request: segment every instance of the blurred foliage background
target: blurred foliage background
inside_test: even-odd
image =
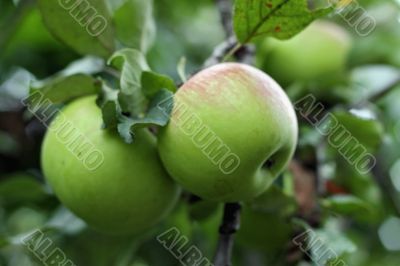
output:
[[[300,138],[295,160],[289,169],[277,180],[275,188],[262,198],[244,207],[242,229],[238,234],[234,252],[234,265],[313,265],[313,258],[317,253],[307,256],[293,245],[292,238],[310,225],[327,245],[349,265],[375,266],[380,265],[397,266],[400,261],[400,113],[400,0],[369,0],[359,2],[376,21],[378,25],[372,34],[361,38],[338,13],[326,18],[350,33],[352,46],[346,57],[346,72],[327,83],[326,79],[313,81],[297,80],[284,85],[293,102],[311,91],[327,109],[333,112],[353,135],[375,155],[378,161],[372,173],[362,175],[347,163],[336,149],[331,148],[323,137],[306,120],[300,119]],[[210,259],[213,255],[217,237],[217,229],[221,219],[221,206],[207,202],[190,203],[184,198],[169,218],[152,231],[137,238],[109,237],[92,230],[60,204],[46,184],[40,170],[40,147],[46,128],[23,108],[20,100],[27,95],[30,81],[43,79],[61,71],[74,62],[76,67],[94,69],[104,60],[89,55],[76,63],[82,56],[53,36],[46,27],[36,2],[29,0],[0,0],[0,265],[18,266],[43,264],[23,246],[20,239],[37,229],[45,230],[47,235],[77,265],[128,265],[135,266],[158,265],[181,265],[178,261],[156,241],[155,236],[169,228],[175,226]],[[154,0],[155,41],[146,55],[152,69],[172,77],[178,82],[177,66],[182,57],[187,58],[186,73],[192,73],[198,70],[225,36],[214,1]],[[265,70],[270,58],[268,38],[256,41],[256,65]],[[311,204],[318,205],[317,214],[308,212]],[[317,195],[317,199],[303,199],[310,192]],[[317,187],[313,179],[318,179]]]

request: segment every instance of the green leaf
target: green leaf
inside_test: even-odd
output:
[[[366,149],[370,151],[375,151],[379,146],[382,141],[384,130],[382,124],[374,116],[370,111],[366,110],[359,110],[353,109],[349,112],[343,111],[337,111],[333,113],[338,120],[340,124],[344,126],[358,142],[365,146]]]
[[[126,0],[115,12],[113,17],[116,33],[119,40],[124,46],[137,49],[145,53],[149,50],[155,39],[155,22],[153,16],[153,0]]]
[[[143,114],[146,108],[147,102],[146,98],[142,91],[141,84],[141,76],[143,71],[149,70],[146,60],[140,51],[132,49],[122,49],[113,54],[108,63],[121,72],[120,85],[121,90],[118,96],[118,98],[122,111],[128,113],[133,117],[137,117]]]
[[[295,201],[293,197],[286,195],[282,189],[275,185],[273,185],[265,192],[247,204],[252,210],[263,213],[268,213],[283,214],[292,212],[295,208]]]
[[[359,198],[351,195],[336,195],[338,196],[333,196],[322,200],[321,203],[322,206],[330,211],[338,213],[344,215],[349,215],[357,213],[360,213],[365,214],[365,212],[369,212],[370,210],[370,206],[365,202]]]
[[[260,36],[271,36],[280,39],[289,39],[300,32],[314,20],[330,13],[333,9],[332,7],[320,9],[312,11],[308,8],[307,0],[255,0],[251,1],[247,0],[236,0],[234,10],[234,29],[238,39],[242,44],[250,42],[254,38]]]
[[[161,89],[155,96],[151,102],[147,113],[144,117],[140,118],[130,118],[124,116],[120,118],[121,123],[118,126],[118,131],[121,136],[127,143],[132,143],[135,129],[152,125],[164,126],[168,123],[173,106],[173,93],[165,89]]]
[[[39,202],[49,197],[49,195],[46,191],[43,185],[37,181],[31,176],[25,173],[16,173],[12,175],[5,178],[0,184],[0,201],[4,204],[12,205],[15,204],[21,204]]]
[[[333,217],[328,217],[321,228],[317,229],[312,228],[306,221],[296,218],[292,220],[294,225],[305,230],[304,232],[296,236],[292,241],[301,248],[317,265],[329,265],[330,260],[336,257],[340,257],[345,254],[352,254],[357,251],[357,247],[353,242],[353,241],[346,236],[341,227],[341,220]]]
[[[315,243],[310,245],[312,246],[311,251],[316,262],[320,262],[322,266],[323,265],[327,265],[322,263],[328,254],[322,252],[329,250],[333,250],[338,257],[339,257],[345,254],[349,254],[353,253],[357,251],[357,247],[352,240],[347,237],[341,228],[340,220],[333,218],[329,218],[326,222],[323,228],[315,230],[316,235],[316,239],[319,239],[323,246],[318,245],[318,242],[313,242]]]
[[[158,74],[154,72],[145,71],[142,73],[141,82],[144,93],[146,97],[150,99],[154,97],[161,89],[166,89],[174,93],[177,89],[174,81],[169,77],[165,75]]]
[[[118,90],[111,88],[104,80],[102,83],[102,89],[100,94],[98,98],[97,99],[97,105],[101,108],[103,121],[103,127],[106,128],[116,128],[118,123],[118,117],[120,110],[119,104],[118,101]]]
[[[75,75],[64,77],[58,77],[33,84],[31,88],[30,95],[41,93],[42,97],[49,100],[53,103],[60,103],[68,101],[73,99],[79,97],[86,95],[94,94],[98,93],[99,89],[99,81],[92,77],[84,74],[73,74]]]
[[[39,8],[46,26],[53,35],[67,45],[76,51],[81,54],[91,54],[106,58],[112,54],[114,50],[114,39],[112,25],[109,11],[104,0],[70,1],[58,1],[38,0]]]
[[[18,143],[9,133],[0,130],[0,154],[11,156],[16,156],[18,153],[20,149],[20,143]]]
[[[91,75],[99,73],[104,69],[105,64],[104,60],[98,57],[92,56],[86,56],[82,58],[81,58],[70,63],[66,68],[59,72],[60,77],[61,76],[70,76],[76,74],[84,74]]]

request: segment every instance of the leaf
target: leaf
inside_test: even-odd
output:
[[[282,214],[289,213],[295,209],[295,201],[293,197],[286,195],[282,189],[275,185],[273,185],[265,192],[247,204],[252,210],[263,213],[269,213]]]
[[[31,176],[25,173],[16,173],[7,177],[0,184],[0,199],[3,204],[7,204],[11,205],[16,204],[23,204],[28,203],[39,202],[49,197],[49,195],[46,191],[43,185],[37,181]]]
[[[58,1],[38,0],[39,8],[46,26],[53,35],[67,45],[76,51],[81,54],[91,54],[106,58],[112,54],[115,46],[112,25],[110,15],[104,0],[70,1]]]
[[[103,59],[93,56],[86,56],[71,63],[63,70],[59,73],[59,75],[64,76],[68,76],[76,74],[83,74],[92,75],[100,72],[104,69],[105,63]]]
[[[356,213],[365,214],[365,213],[370,211],[370,206],[365,202],[359,198],[351,195],[337,195],[322,200],[321,205],[325,208],[333,212],[335,212],[344,215],[351,215]]]
[[[140,51],[133,49],[122,49],[113,54],[107,63],[109,64],[121,72],[120,85],[121,90],[118,96],[118,99],[123,112],[129,113],[132,117],[137,117],[143,114],[146,108],[147,102],[146,98],[141,89],[141,76],[143,71],[149,70],[146,60]]]
[[[118,100],[118,90],[113,89],[107,85],[108,84],[104,81],[103,80],[102,91],[97,101],[98,106],[100,106],[102,113],[103,123],[103,127],[106,128],[116,128],[118,123],[118,115],[120,111]]]
[[[173,93],[165,89],[161,89],[155,96],[151,102],[147,114],[142,118],[135,118],[121,117],[121,122],[118,126],[118,131],[121,136],[125,142],[130,143],[133,141],[134,132],[136,128],[147,127],[145,126],[153,125],[164,126],[168,123],[173,106]]]
[[[115,12],[113,18],[117,37],[124,46],[137,49],[145,53],[149,50],[155,39],[155,22],[153,16],[153,0],[126,0]]]
[[[370,97],[376,95],[380,93],[397,82],[397,84],[400,84],[400,69],[387,65],[369,65],[356,68],[352,71],[350,75],[351,87],[347,89],[348,98],[349,98],[354,102],[361,102]]]
[[[329,263],[332,258],[336,258],[348,253],[353,253],[357,251],[357,247],[344,233],[340,228],[341,224],[339,219],[333,217],[329,217],[321,228],[317,229],[313,228],[303,220],[296,218],[292,220],[294,225],[305,230],[304,232],[296,236],[292,241],[297,245],[318,265],[331,265]]]
[[[174,93],[177,89],[175,84],[173,80],[169,77],[165,75],[158,74],[154,72],[147,71],[143,71],[141,79],[141,83],[145,96],[150,99],[156,95],[161,89],[166,89]]]
[[[366,150],[373,151],[377,149],[382,141],[383,137],[384,131],[383,125],[367,110],[359,110],[353,109],[349,112],[343,111],[336,111],[332,114],[338,119],[339,124],[343,125],[345,129],[349,131],[354,138],[360,143],[365,146]]]
[[[11,156],[16,156],[18,153],[20,148],[20,144],[9,134],[6,132],[0,130],[0,154]]]
[[[236,0],[234,10],[234,29],[238,39],[243,44],[248,43],[254,38],[262,35],[274,37],[280,39],[288,39],[300,32],[314,20],[330,13],[333,9],[332,7],[320,9],[313,11],[309,10],[307,0]]]
[[[331,250],[339,257],[347,253],[349,254],[353,253],[357,251],[357,247],[352,240],[347,237],[340,227],[340,220],[333,218],[329,218],[326,222],[323,228],[315,230],[316,235],[316,239],[320,240],[320,242],[315,242],[311,245],[312,247],[312,253],[314,258],[316,262],[320,262],[323,266],[323,260],[328,258],[324,252]],[[323,247],[320,246],[319,243],[323,243]]]
[[[60,103],[68,101],[73,99],[79,97],[86,95],[95,94],[99,91],[99,81],[92,77],[84,74],[73,74],[75,75],[64,77],[57,77],[53,79],[46,80],[32,85],[30,93],[31,96],[36,93],[41,93],[42,98],[50,100],[53,103]]]

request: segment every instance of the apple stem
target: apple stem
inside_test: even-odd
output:
[[[234,242],[234,235],[238,230],[240,226],[240,215],[241,205],[238,203],[226,203],[224,207],[224,211],[222,223],[219,229],[219,237],[218,244],[214,261],[214,266],[232,266],[232,253]]]

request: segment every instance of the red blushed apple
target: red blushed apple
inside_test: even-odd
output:
[[[281,87],[271,78],[261,71],[248,65],[233,63],[224,63],[205,69],[193,77],[180,88],[175,96],[175,103],[169,124],[160,131],[158,147],[161,158],[167,170],[172,177],[187,190],[205,199],[228,202],[235,201],[248,200],[258,195],[267,189],[274,179],[286,166],[293,154],[296,145],[298,132],[296,116],[291,103]],[[262,168],[265,163],[268,168]]]

